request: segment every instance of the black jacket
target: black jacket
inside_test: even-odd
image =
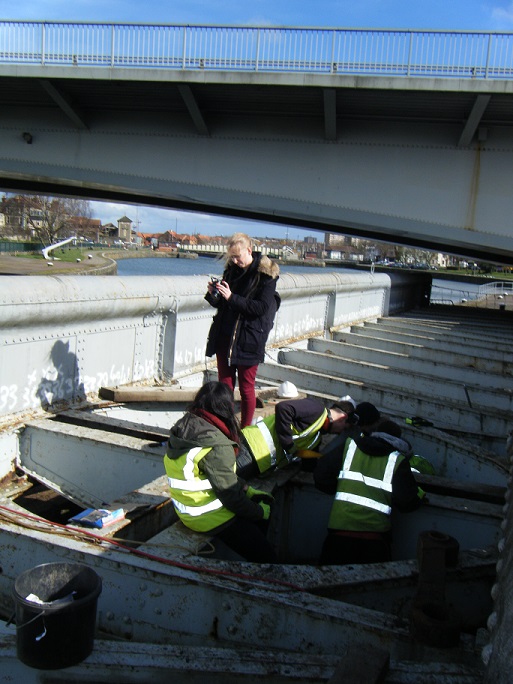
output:
[[[281,445],[285,452],[290,453],[294,448],[292,426],[301,432],[309,427],[318,420],[325,409],[324,405],[318,400],[311,398],[302,399],[284,400],[276,404],[275,411],[275,429]]]
[[[229,361],[231,365],[256,365],[264,361],[265,347],[269,333],[273,326],[276,312],[280,304],[280,298],[275,289],[279,275],[279,266],[268,257],[253,251],[253,261],[247,269],[242,269],[234,264],[229,264],[223,274],[223,279],[229,284],[232,294],[228,301],[221,297],[216,302],[207,294],[205,298],[214,307],[218,309],[215,315],[209,332],[206,349],[206,356],[212,356],[216,354],[221,344],[229,344]]]

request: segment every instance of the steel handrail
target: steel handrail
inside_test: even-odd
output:
[[[91,66],[110,68],[138,68],[225,71],[246,71],[357,75],[476,79],[513,79],[513,32],[445,31],[240,26],[96,23],[92,22],[18,21],[0,21],[0,64],[19,64],[74,67]]]

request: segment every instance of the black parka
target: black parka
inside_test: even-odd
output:
[[[206,348],[206,356],[215,356],[221,344],[228,344],[228,360],[230,365],[256,365],[264,361],[265,347],[269,333],[273,326],[276,312],[280,304],[280,298],[276,290],[277,281],[279,277],[279,267],[274,261],[258,252],[252,252],[253,261],[245,270],[230,262],[221,278],[229,284],[232,294],[228,301],[221,297],[216,302],[207,294],[206,299],[214,307],[218,309],[214,317],[208,336]]]

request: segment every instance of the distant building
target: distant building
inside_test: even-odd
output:
[[[114,237],[114,238],[118,237],[118,228],[112,223],[109,223],[102,225],[101,230],[102,234],[106,237]]]
[[[118,237],[121,241],[126,242],[132,242],[132,231],[133,221],[126,216],[121,217],[123,218],[118,219]]]
[[[328,250],[334,247],[339,247],[343,245],[352,246],[354,238],[336,233],[325,233],[324,241],[325,247]]]
[[[100,237],[100,231],[103,231],[100,220],[81,216],[71,216],[69,219],[69,229],[70,235],[74,234],[79,238],[85,238],[99,243]]]

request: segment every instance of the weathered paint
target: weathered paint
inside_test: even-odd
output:
[[[113,276],[40,276],[24,277],[4,276],[0,282],[0,415],[12,419],[15,415],[51,406],[81,402],[88,396],[95,396],[100,387],[176,380],[195,371],[203,371],[213,361],[205,358],[205,345],[214,310],[204,301],[205,279],[201,277],[168,277],[154,278],[133,276],[125,279]],[[360,273],[348,274],[327,273],[304,275],[285,275],[280,278],[279,291],[283,301],[268,341],[268,346],[275,346],[317,334],[324,334],[333,327],[385,314],[404,307],[405,298],[415,303],[413,283],[425,280],[419,276],[392,276]]]
[[[64,536],[42,523],[26,525],[22,508],[14,503],[15,489],[3,501],[15,514],[14,520],[3,513],[0,528],[4,561],[0,578],[0,601],[7,612],[12,580],[38,558],[38,563],[59,559],[86,560],[104,576],[104,601],[98,618],[102,630],[135,642],[150,639],[156,643],[180,642],[184,646],[243,646],[257,642],[267,649],[278,643],[282,651],[349,656],[356,638],[360,648],[373,650],[385,647],[411,661],[424,651],[411,641],[407,611],[402,611],[415,592],[415,560],[407,560],[382,567],[334,569],[305,566],[259,567],[227,561],[214,561],[215,573],[210,560],[181,555],[182,566],[168,565],[169,560],[177,561],[178,552],[166,530],[144,540],[158,546],[142,545],[136,555],[103,541],[100,546]],[[126,435],[103,433],[85,426],[30,419],[16,436],[21,464],[35,476],[51,480],[60,475],[63,491],[81,501],[95,492],[120,494],[122,490],[153,479],[163,445]],[[488,614],[489,643],[483,651],[485,663],[504,662],[510,652],[507,638],[497,633],[509,621],[509,586],[502,572],[508,566],[510,553],[507,521],[500,524],[509,507],[464,497],[456,501],[434,495],[417,522],[437,530],[460,529],[464,547],[453,588],[450,571],[447,576],[452,600],[478,612],[481,619]],[[334,364],[333,377],[324,372],[307,372],[292,365],[267,363],[261,369],[261,380],[276,384],[280,375],[293,380],[301,388],[329,400],[347,392]],[[357,400],[371,400],[380,395],[380,409],[391,405],[398,417],[416,414],[416,407],[430,407],[430,401],[403,391],[401,405],[397,400],[400,394],[353,379],[348,392]],[[458,455],[458,466],[467,470],[466,463],[475,462],[469,481],[479,480],[482,471],[499,482],[506,480],[506,461],[494,463],[488,454],[474,455],[469,452],[467,462]],[[292,533],[305,529],[304,502],[317,495],[308,482],[290,482],[294,515],[282,517],[290,522]],[[160,425],[171,419],[162,408],[145,413],[143,407],[112,407],[102,403],[101,416],[130,415],[139,429],[141,422],[151,427],[154,420]],[[479,651],[485,640],[481,631],[478,638],[464,634],[457,655],[467,666],[466,675],[480,681]],[[165,499],[160,482],[152,491],[143,483],[140,494],[154,498],[160,515]],[[492,418],[476,408],[471,410],[465,399],[451,410],[474,416],[476,421]],[[440,464],[452,458],[449,447],[438,451]],[[448,405],[439,399],[437,417],[447,417]],[[435,681],[443,683],[448,671],[438,666]],[[105,483],[95,483],[94,477],[103,466]],[[497,554],[501,554],[495,586],[492,592]],[[304,357],[293,351],[287,357],[302,363]],[[73,371],[73,363],[62,365],[66,373]],[[428,430],[432,441],[437,441],[436,430]],[[468,613],[465,618],[472,623],[477,615]],[[404,546],[404,553],[410,558],[411,550]],[[496,610],[491,609],[492,598],[496,603]],[[293,533],[283,535],[293,541]],[[308,554],[317,553],[312,545]],[[157,545],[167,541],[167,548]]]

